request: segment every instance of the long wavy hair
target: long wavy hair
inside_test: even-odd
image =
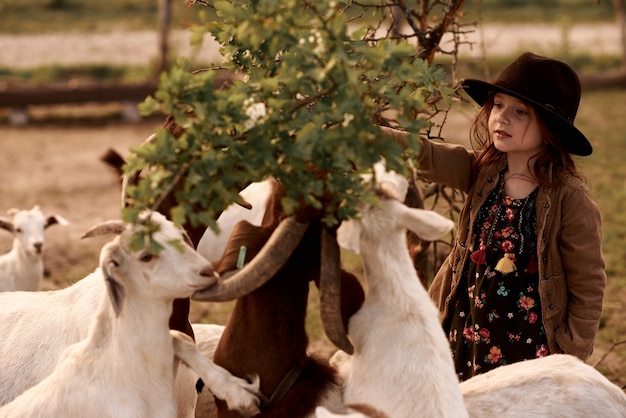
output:
[[[571,155],[565,150],[560,139],[549,128],[545,120],[535,107],[526,102],[527,105],[533,107],[542,135],[544,147],[533,157],[537,156],[531,166],[532,157],[528,162],[530,171],[541,186],[555,187],[562,185],[566,175],[572,175],[585,182],[583,174],[576,165]],[[477,152],[477,157],[474,163],[472,173],[474,180],[482,168],[495,163],[501,159],[504,153],[495,148],[488,131],[488,118],[493,107],[495,93],[492,92],[476,116],[471,126],[470,133],[470,139],[472,147]]]

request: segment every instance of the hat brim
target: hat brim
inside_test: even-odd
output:
[[[562,139],[565,150],[572,154],[583,156],[587,156],[591,154],[593,150],[590,143],[583,133],[578,130],[571,122],[544,105],[506,88],[480,80],[472,79],[467,79],[463,81],[461,88],[481,107],[487,102],[490,92],[500,92],[517,98],[533,105],[538,112],[540,112],[551,131]]]

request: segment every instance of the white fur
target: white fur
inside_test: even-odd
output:
[[[272,193],[274,180],[267,179],[261,182],[252,183],[240,192],[241,198],[252,205],[251,209],[244,208],[238,204],[234,203],[221,213],[217,220],[219,231],[217,234],[208,227],[199,242],[197,247],[197,251],[208,260],[212,262],[220,261],[232,230],[236,223],[243,220],[247,221],[253,225],[260,225],[264,216],[269,198]]]
[[[361,225],[349,230],[338,229],[338,242],[353,243],[350,248],[360,248],[369,290],[363,308],[349,320],[349,333],[355,348],[355,354],[350,356],[340,351],[331,358],[331,363],[345,376],[345,403],[370,404],[393,418],[422,416],[427,417],[519,417],[626,417],[626,394],[591,366],[570,355],[555,355],[503,366],[458,384],[447,341],[439,323],[438,312],[426,291],[420,284],[406,249],[404,228],[413,229],[419,236],[421,231],[408,224],[406,219],[419,213],[392,200],[386,200],[378,207],[363,207]],[[343,233],[357,231],[359,242],[354,244],[355,236],[340,237]],[[321,410],[318,418],[325,417]]]
[[[73,285],[61,290],[42,292],[10,292],[0,293],[0,405],[4,405],[26,390],[41,381],[52,371],[61,353],[66,347],[87,337],[88,326],[105,292],[104,279],[99,269]]]
[[[52,215],[46,218],[37,205],[30,210],[23,210],[11,209],[8,214],[13,215],[12,219],[6,218],[0,218],[0,226],[14,235],[13,246],[10,252],[0,256],[0,291],[15,291],[19,290],[36,291],[40,289],[44,271],[43,260],[43,252],[45,240],[45,229],[53,224],[68,225],[67,220],[59,215]]]
[[[419,416],[438,417],[467,417],[446,339],[438,321],[430,321],[429,318],[437,318],[437,310],[420,281],[408,253],[405,230],[411,229],[422,239],[434,241],[455,227],[452,221],[432,211],[408,208],[398,200],[383,198],[378,206],[364,205],[360,210],[360,220],[344,222],[337,232],[339,245],[361,252],[367,286],[367,296],[361,309],[350,319],[348,333],[355,349],[345,384],[344,403],[349,404],[369,404],[394,418],[414,418],[419,410]],[[404,199],[406,192],[406,179],[394,173],[384,173],[377,170],[377,184],[387,183],[393,185],[399,199]]]
[[[359,412],[352,412],[345,414],[337,414],[330,411],[326,408],[322,406],[318,406],[316,409],[316,418],[368,418],[367,416]]]
[[[27,416],[31,417],[48,416],[81,417],[96,415],[106,417],[175,417],[177,413],[176,396],[174,392],[175,355],[194,366],[211,391],[219,397],[224,397],[229,406],[250,413],[254,412],[258,401],[254,393],[258,388],[258,380],[252,384],[234,377],[202,356],[193,345],[184,342],[176,332],[170,333],[168,325],[173,299],[189,297],[195,291],[215,281],[215,274],[207,261],[185,244],[181,250],[167,244],[173,240],[183,241],[181,231],[159,214],[151,213],[151,219],[159,223],[159,231],[154,235],[164,248],[155,256],[144,250],[131,252],[128,243],[133,232],[132,227],[102,248],[100,260],[100,271],[89,276],[105,281],[109,297],[93,296],[100,304],[91,322],[85,339],[68,347],[63,353],[54,371],[40,382],[0,409],[0,417]],[[12,355],[11,351],[2,351],[2,358]],[[59,293],[50,292],[49,297],[53,297]],[[69,332],[81,332],[70,327]],[[72,310],[71,303],[65,309]]]
[[[197,348],[208,359],[212,360],[214,355],[215,350],[225,327],[223,325],[211,324],[201,324],[193,323],[192,326],[195,338]],[[198,395],[195,412],[195,416],[199,418],[208,418],[217,417],[217,409],[213,395],[208,390],[203,390]]]
[[[70,286],[60,290],[41,292],[10,292],[0,293],[0,406],[7,403],[29,388],[35,385],[52,372],[63,350],[68,346],[85,338],[91,321],[106,291],[101,270],[97,270]],[[194,414],[197,395],[195,385],[199,376],[184,363],[177,368],[175,379],[179,418],[192,418]]]
[[[626,394],[592,366],[571,355],[555,354],[547,357],[515,363],[494,369],[484,374],[480,374],[465,381],[460,385],[470,417],[479,418],[499,418],[505,416],[509,418],[541,417],[546,418],[579,418],[596,417],[611,418],[626,417]]]

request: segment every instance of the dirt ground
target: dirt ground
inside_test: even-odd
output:
[[[44,252],[46,273],[44,289],[54,289],[64,287],[74,281],[83,277],[97,266],[99,251],[103,243],[111,239],[105,237],[81,240],[81,235],[94,225],[105,220],[119,218],[121,205],[120,182],[116,174],[98,159],[111,146],[126,156],[130,147],[140,144],[158,126],[158,120],[136,124],[104,124],[100,126],[62,126],[58,124],[17,127],[0,126],[0,179],[0,215],[4,215],[9,208],[29,209],[34,205],[39,205],[45,215],[55,213],[61,215],[71,223],[67,226],[51,226],[46,233],[46,244]],[[0,235],[0,251],[4,252],[11,248],[12,236],[3,231]]]
[[[94,225],[109,219],[119,219],[121,207],[121,184],[116,172],[100,161],[100,157],[110,148],[114,148],[124,156],[128,155],[131,147],[141,144],[162,123],[159,118],[138,123],[106,122],[97,121],[86,123],[71,122],[67,124],[59,122],[16,127],[0,124],[0,216],[5,216],[9,208],[28,209],[38,204],[45,214],[60,214],[71,223],[66,226],[54,225],[47,229],[44,253],[45,276],[42,288],[47,291],[63,288],[84,277],[97,267],[100,249],[111,237],[100,237],[81,239],[82,235]],[[213,306],[217,308],[221,323],[227,320],[228,306],[219,307],[215,304],[195,303],[191,317],[192,322],[201,322],[206,313]],[[0,254],[10,250],[12,243],[12,235],[0,229]]]

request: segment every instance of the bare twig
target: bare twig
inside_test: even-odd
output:
[[[614,348],[622,344],[626,344],[626,340],[621,340],[619,341],[615,341],[611,344],[607,350],[593,365],[594,368],[598,366],[601,362],[605,360],[605,359],[611,352]]]
[[[186,2],[185,2],[188,7],[191,7],[195,5],[196,4],[200,4],[200,5],[215,9],[215,6],[211,4],[206,1],[202,0],[186,0]]]
[[[159,197],[152,206],[151,210],[156,211],[160,208],[161,204],[165,201],[183,179],[183,178],[187,173],[189,168],[196,159],[197,158],[193,158],[185,164],[176,174],[174,178],[168,187]]]

